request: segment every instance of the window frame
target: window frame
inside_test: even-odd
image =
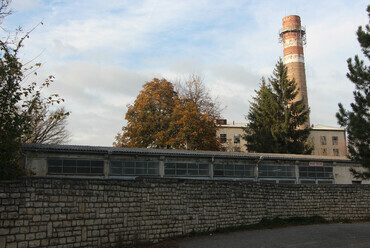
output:
[[[324,180],[330,179],[334,179],[333,167],[331,166],[299,166],[298,170],[299,176],[300,179],[305,180],[310,179],[319,180],[323,179]],[[322,170],[322,171],[319,170],[323,169]],[[319,175],[322,174],[322,176]],[[306,171],[304,170],[307,169]]]
[[[220,136],[220,143],[227,143],[227,134],[221,133]]]
[[[241,142],[241,135],[239,134],[234,134],[234,144],[240,144]]]
[[[216,178],[247,178],[252,179],[250,178],[255,178],[255,164],[241,163],[214,163],[213,166],[213,177]],[[252,172],[250,173],[246,173],[247,171]],[[222,174],[219,173],[222,171]],[[222,165],[222,169],[220,168]]]
[[[327,143],[326,136],[320,136],[320,144],[323,145],[327,145]]]
[[[258,178],[275,178],[279,179],[284,178],[295,178],[295,173],[296,173],[295,169],[295,165],[291,164],[260,164],[258,170]],[[273,170],[280,170],[275,173],[273,173]],[[292,169],[291,170],[289,173],[288,169]],[[267,170],[271,168],[272,170]],[[281,175],[285,173],[285,175]],[[280,172],[280,176],[279,174]]]
[[[52,175],[93,175],[95,176],[104,175],[104,160],[100,159],[90,159],[70,158],[48,158],[47,161],[47,174]],[[55,164],[51,164],[50,165],[51,161],[58,161],[62,162],[59,165]],[[60,168],[60,171],[51,171],[50,168]],[[96,171],[98,168],[98,172],[93,172],[91,171]],[[87,167],[90,171],[86,171]],[[95,164],[99,162],[99,165]],[[84,170],[81,169],[85,169],[85,172]],[[88,162],[88,164],[85,163]]]
[[[333,155],[336,156],[340,156],[340,153],[338,148],[333,148]]]
[[[160,163],[159,161],[133,160],[128,159],[126,160],[111,160],[109,163],[109,176],[115,177],[136,176],[160,176]],[[120,166],[121,173],[115,173],[112,171],[116,170],[119,171],[118,170]],[[146,172],[144,173],[138,173],[140,170]],[[149,173],[150,170],[154,170],[154,173]],[[128,171],[132,171],[131,173]]]
[[[332,136],[332,145],[334,146],[338,146],[339,142],[339,137],[337,136]]]
[[[164,164],[164,177],[197,177],[197,178],[201,177],[205,177],[209,178],[210,176],[210,172],[209,163],[207,162],[194,162],[180,161],[182,162],[174,161],[165,161]],[[172,171],[174,172],[172,173],[168,173]]]

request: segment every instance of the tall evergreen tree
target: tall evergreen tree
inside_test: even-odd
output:
[[[362,172],[352,169],[352,172],[356,178],[370,179],[370,93],[370,67],[365,65],[363,60],[362,60],[356,55],[353,62],[351,58],[347,60],[349,72],[348,71],[347,76],[351,82],[355,84],[354,101],[351,105],[352,111],[348,111],[344,109],[343,105],[339,102],[339,111],[336,115],[339,123],[341,126],[345,127],[348,135],[348,146],[351,159],[360,163],[366,170]],[[360,26],[357,31],[357,38],[360,44],[363,53],[368,60],[370,59],[370,26],[366,25],[365,30]],[[367,10],[370,20],[370,5],[368,5]]]
[[[247,142],[247,149],[251,152],[278,153],[288,153],[297,154],[310,153],[312,149],[307,145],[306,141],[309,135],[310,129],[304,125],[309,116],[309,110],[307,110],[303,100],[297,101],[293,101],[298,93],[296,85],[294,80],[288,80],[287,73],[287,69],[280,58],[277,63],[272,75],[269,79],[267,84],[263,78],[261,87],[257,92],[251,103],[250,111],[246,117],[248,124],[244,131],[244,138]]]

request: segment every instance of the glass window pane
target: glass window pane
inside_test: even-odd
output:
[[[77,163],[77,173],[90,173],[90,161],[88,160],[78,160]]]
[[[179,176],[187,175],[187,170],[185,169],[177,169],[176,171],[176,175],[181,175]]]
[[[159,163],[157,162],[148,162],[148,174],[151,175],[159,175]]]
[[[48,166],[48,173],[62,173],[62,167],[60,166]]]
[[[147,167],[146,162],[136,162],[135,174],[142,175],[148,174],[147,173]]]
[[[104,161],[93,161],[95,160],[91,161],[91,173],[98,174],[103,174],[104,172]]]
[[[122,167],[111,167],[110,170],[110,174],[113,175],[121,175],[122,173]]]
[[[147,162],[136,162],[135,165],[136,168],[141,168],[142,169],[147,167]]]
[[[158,168],[148,168],[148,175],[159,175]]]
[[[208,169],[206,170],[199,170],[199,175],[204,176],[209,176],[209,170]]]
[[[317,172],[316,175],[317,178],[321,178],[325,177],[323,172]]]
[[[174,176],[175,174],[175,169],[173,168],[165,168],[165,175]]]
[[[235,172],[235,176],[239,177],[243,177],[244,175],[244,171],[240,170],[236,170]]]
[[[209,169],[209,165],[207,164],[199,164],[199,169],[200,169],[204,170],[202,169],[207,170]]]
[[[61,159],[49,159],[47,160],[48,168],[48,173],[62,173],[62,164],[63,160]]]
[[[308,172],[308,177],[316,178],[314,177],[316,177],[316,173],[314,172]]]
[[[308,167],[307,171],[308,169],[308,172],[315,172],[316,171],[316,167],[310,166],[312,167]]]
[[[174,163],[165,163],[165,167],[168,168],[176,168],[176,164]]]
[[[57,166],[62,166],[62,164],[63,160],[61,159],[49,159],[47,160],[48,164],[48,165],[52,166],[50,165]]]
[[[132,167],[123,167],[123,174],[126,175],[134,175],[135,173],[135,169]]]
[[[302,166],[300,167],[299,168],[299,177],[308,177],[308,173],[307,170],[308,172],[308,167],[306,166]]]
[[[199,166],[198,164],[194,163],[189,163],[188,165],[188,169],[194,169],[192,170],[196,169],[197,170]]]
[[[271,166],[266,166],[267,175],[271,177],[276,177],[277,173],[277,169],[278,170],[276,166],[275,166],[269,165]]]
[[[76,173],[76,160],[63,160],[63,173]]]
[[[123,163],[123,167],[129,169],[129,168],[134,169],[135,167],[135,162],[131,161],[124,161]]]
[[[103,174],[104,172],[104,168],[102,167],[91,167],[91,173],[94,174]]]
[[[253,177],[254,175],[254,166],[250,165],[249,165],[244,168],[246,168],[245,172],[245,176]]]
[[[214,176],[224,176],[224,171],[222,170],[214,170]]]
[[[198,174],[198,170],[188,170],[188,175],[195,176],[199,175]]]
[[[122,163],[119,161],[111,161],[110,164],[111,167],[122,167]]]
[[[124,161],[122,164],[122,171],[124,175],[134,175],[135,173],[135,162],[129,161]]]
[[[187,164],[185,163],[177,163],[176,166],[177,169],[186,169],[187,168]]]
[[[234,171],[232,170],[225,170],[225,176],[234,176]]]
[[[295,177],[295,167],[294,166],[291,166],[287,167],[287,172],[286,176],[289,177]]]
[[[223,170],[224,167],[223,164],[214,164],[214,169],[221,170]]]

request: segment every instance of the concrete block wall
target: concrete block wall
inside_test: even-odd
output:
[[[264,217],[268,218],[319,215],[329,219],[334,218],[347,218],[353,220],[369,219],[370,215],[370,185],[295,185],[261,184],[251,182],[169,179],[141,178],[135,180],[42,178],[33,177],[15,181],[0,182],[0,247],[113,247],[118,244],[130,245],[136,242],[155,242],[194,231],[198,232],[236,225],[257,223]]]

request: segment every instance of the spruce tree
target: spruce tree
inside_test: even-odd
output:
[[[280,58],[277,63],[272,75],[269,79],[267,84],[263,78],[260,89],[256,91],[256,95],[253,99],[248,115],[246,117],[248,124],[244,131],[244,138],[247,142],[247,149],[251,152],[276,153],[288,153],[297,154],[310,153],[312,149],[307,145],[306,141],[309,135],[310,129],[304,125],[309,116],[309,111],[305,105],[304,100],[293,101],[298,93],[295,80],[289,80],[287,76],[287,69]]]
[[[339,123],[341,126],[345,127],[348,135],[348,141],[349,157],[353,160],[362,164],[366,171],[359,171],[352,169],[351,171],[356,178],[370,179],[370,93],[370,67],[365,65],[363,59],[362,61],[357,54],[352,61],[351,57],[347,60],[349,72],[347,74],[348,79],[355,85],[354,98],[354,102],[350,105],[352,110],[348,111],[344,109],[343,105],[339,102],[339,111],[336,115]],[[366,25],[365,30],[360,26],[357,31],[357,38],[364,54],[365,58],[370,59],[370,26]],[[370,20],[370,5],[368,5],[367,10]]]

